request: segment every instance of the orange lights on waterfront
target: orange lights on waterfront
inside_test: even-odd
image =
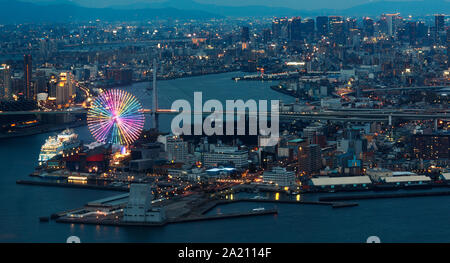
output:
[[[86,176],[69,176],[68,178],[68,182],[71,183],[87,184],[87,180],[88,180]]]

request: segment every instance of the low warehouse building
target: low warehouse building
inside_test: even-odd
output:
[[[404,185],[419,184],[426,184],[430,182],[431,178],[427,176],[421,175],[413,175],[409,176],[399,176],[385,177],[381,179],[381,182],[383,182],[387,184]]]
[[[420,185],[429,183],[432,179],[430,177],[422,175],[418,175],[415,173],[407,171],[393,171],[385,169],[368,169],[367,173],[375,183],[380,184],[394,186]]]
[[[450,181],[450,172],[446,172],[448,173],[442,173],[440,177],[442,180],[449,183]]]
[[[312,187],[319,190],[321,189],[325,190],[340,189],[344,189],[348,190],[353,189],[366,189],[373,183],[368,176],[349,176],[347,177],[324,177],[312,178],[310,183]]]

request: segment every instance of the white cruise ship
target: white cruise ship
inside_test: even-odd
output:
[[[78,135],[74,133],[72,129],[67,129],[62,132],[56,136],[51,136],[47,139],[45,143],[41,148],[41,150],[38,161],[40,166],[44,164],[49,160],[58,155],[63,153],[63,151],[72,149],[77,147],[80,145],[80,141],[78,139]]]

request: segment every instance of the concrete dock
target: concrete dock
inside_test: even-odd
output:
[[[438,196],[446,196],[450,195],[450,191],[437,191],[435,192],[422,192],[400,193],[387,193],[355,195],[346,195],[336,196],[320,197],[319,200],[322,201],[342,201],[355,200],[370,199],[393,198],[417,197]]]
[[[214,220],[220,219],[235,218],[239,217],[256,216],[275,214],[277,214],[279,210],[275,209],[266,209],[268,210],[258,211],[254,211],[244,212],[234,213],[220,214],[204,216],[198,216],[182,218],[167,222],[170,223],[178,223],[195,221]]]
[[[30,185],[47,186],[56,187],[77,188],[88,189],[105,190],[120,191],[124,192],[128,192],[129,188],[128,187],[118,186],[102,185],[84,184],[80,184],[64,182],[39,181],[25,180],[18,180],[17,179],[16,184],[25,185]]]
[[[351,207],[358,206],[358,203],[343,202],[339,202],[319,201],[304,201],[286,200],[282,200],[262,199],[235,199],[237,200],[229,201],[230,202],[249,202],[270,203],[282,203],[287,204],[308,205],[315,205],[330,206],[333,208],[338,208]]]
[[[54,220],[59,223],[92,224],[98,225],[117,226],[129,226],[152,227],[160,227],[168,224],[177,223],[181,223],[198,221],[215,220],[234,218],[242,217],[255,216],[269,215],[278,213],[277,209],[269,209],[262,211],[254,211],[234,213],[221,214],[204,216],[192,216],[184,218],[173,219],[165,221],[160,223],[140,222],[126,222],[119,219],[109,218],[103,218],[99,220],[98,218],[79,218],[61,217]]]
[[[248,211],[233,213],[206,215],[206,213],[218,205],[228,203],[232,203],[235,201],[227,200],[209,199],[199,193],[181,198],[175,198],[154,203],[154,207],[163,207],[166,212],[166,221],[156,223],[144,222],[127,222],[122,220],[123,216],[123,209],[126,205],[126,201],[128,198],[128,194],[122,194],[113,197],[101,199],[96,201],[90,202],[83,207],[53,214],[49,217],[60,223],[93,224],[100,225],[123,226],[150,226],[148,227],[162,226],[173,223],[179,223],[197,221],[214,220],[253,216],[269,215],[278,213],[277,209],[267,209],[259,211]]]

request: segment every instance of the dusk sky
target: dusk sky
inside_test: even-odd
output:
[[[296,9],[319,9],[323,8],[340,9],[345,9],[357,5],[375,1],[377,0],[321,0],[309,1],[311,0],[279,0],[275,1],[271,0],[248,0],[244,1],[240,0],[193,0],[199,3],[223,5],[235,6],[250,5],[261,5],[282,7],[286,7]],[[117,5],[122,5],[138,3],[157,3],[166,2],[166,0],[23,0],[30,2],[73,2],[84,6],[93,7],[103,7]],[[415,1],[413,0],[394,0],[397,1]],[[187,1],[185,0],[168,0],[171,1]],[[433,2],[437,0],[429,0]]]

